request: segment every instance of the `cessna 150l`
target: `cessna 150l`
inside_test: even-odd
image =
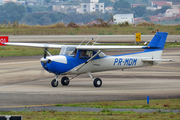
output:
[[[8,42],[8,38],[6,39],[1,37],[0,40],[0,45],[9,45],[20,46],[35,47],[44,48],[44,57],[40,59],[43,68],[50,73],[51,73],[55,74],[55,78],[53,79],[51,83],[52,87],[57,87],[58,85],[58,81],[57,79],[58,75],[67,75],[72,74],[74,75],[70,80],[67,76],[62,77],[61,82],[62,85],[65,86],[69,85],[70,81],[71,80],[77,76],[81,74],[87,73],[93,81],[94,86],[99,88],[102,84],[102,82],[100,78],[94,78],[91,74],[91,73],[96,72],[113,70],[118,69],[126,69],[145,66],[150,66],[155,65],[161,62],[162,61],[172,61],[168,59],[161,59],[161,57],[166,40],[168,33],[164,32],[157,32],[151,41],[147,46],[108,46],[102,45],[104,46],[98,45],[63,45],[50,44],[30,43],[18,43]],[[144,51],[142,52],[137,52],[133,53],[116,55],[111,56],[107,56],[100,50],[116,50],[119,49],[144,49]],[[48,48],[52,48],[61,49],[60,54],[58,55],[51,55],[48,50]],[[46,55],[49,54],[49,56]]]

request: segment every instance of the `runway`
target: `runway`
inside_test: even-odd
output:
[[[180,48],[170,48],[163,51],[162,59],[172,59],[176,62],[163,62],[155,66],[151,67],[146,67],[122,70],[108,71],[104,72],[94,73],[93,75],[102,79],[103,83],[100,88],[96,88],[93,86],[93,82],[87,74],[79,76],[70,82],[70,86],[62,86],[61,84],[56,88],[51,87],[50,83],[55,76],[43,70],[39,61],[42,56],[34,56],[16,57],[12,57],[0,58],[0,108],[16,107],[37,106],[51,106],[55,104],[70,103],[90,102],[101,101],[133,100],[137,100],[146,99],[147,96],[150,96],[150,99],[161,99],[176,98],[180,98]],[[124,51],[119,51],[117,52],[105,52],[108,54],[124,53]],[[58,76],[59,83],[62,76]],[[133,52],[132,50],[127,52]]]

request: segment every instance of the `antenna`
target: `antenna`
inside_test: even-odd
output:
[[[97,42],[100,37],[98,37],[94,43],[93,41],[93,44],[91,45],[93,45]]]
[[[84,39],[83,40],[79,45],[79,46],[84,42],[87,37]]]

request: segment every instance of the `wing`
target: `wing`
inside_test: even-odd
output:
[[[146,46],[111,46],[105,45],[99,46],[101,45],[97,46],[82,45],[80,46],[75,47],[78,49],[85,50],[109,50],[124,49],[145,49],[148,47]],[[58,49],[63,48],[61,47],[66,45],[51,44],[34,43],[18,43],[8,42],[6,43],[2,43],[5,45],[19,46],[32,47],[47,48],[51,48]]]
[[[49,44],[33,43],[20,43],[8,42],[9,40],[8,36],[0,36],[0,45],[6,45],[19,46],[32,47],[47,48],[51,48],[58,49],[63,48],[61,47],[66,45]],[[96,46],[84,45],[80,45],[75,47],[78,49],[85,50],[107,50],[112,49],[110,50],[123,49],[147,49],[147,46],[115,46],[111,45],[113,46],[109,46],[101,45],[103,46],[98,45]],[[149,49],[149,46],[148,47]]]
[[[14,43],[8,42],[6,43],[2,43],[5,45],[19,46],[32,47],[45,48],[51,48],[58,49],[63,48],[61,47],[65,45],[48,44],[34,43]]]

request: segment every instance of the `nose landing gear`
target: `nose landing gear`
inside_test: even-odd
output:
[[[58,86],[58,82],[57,79],[58,75],[55,75],[55,80],[54,78],[51,82],[52,87],[57,87]]]

